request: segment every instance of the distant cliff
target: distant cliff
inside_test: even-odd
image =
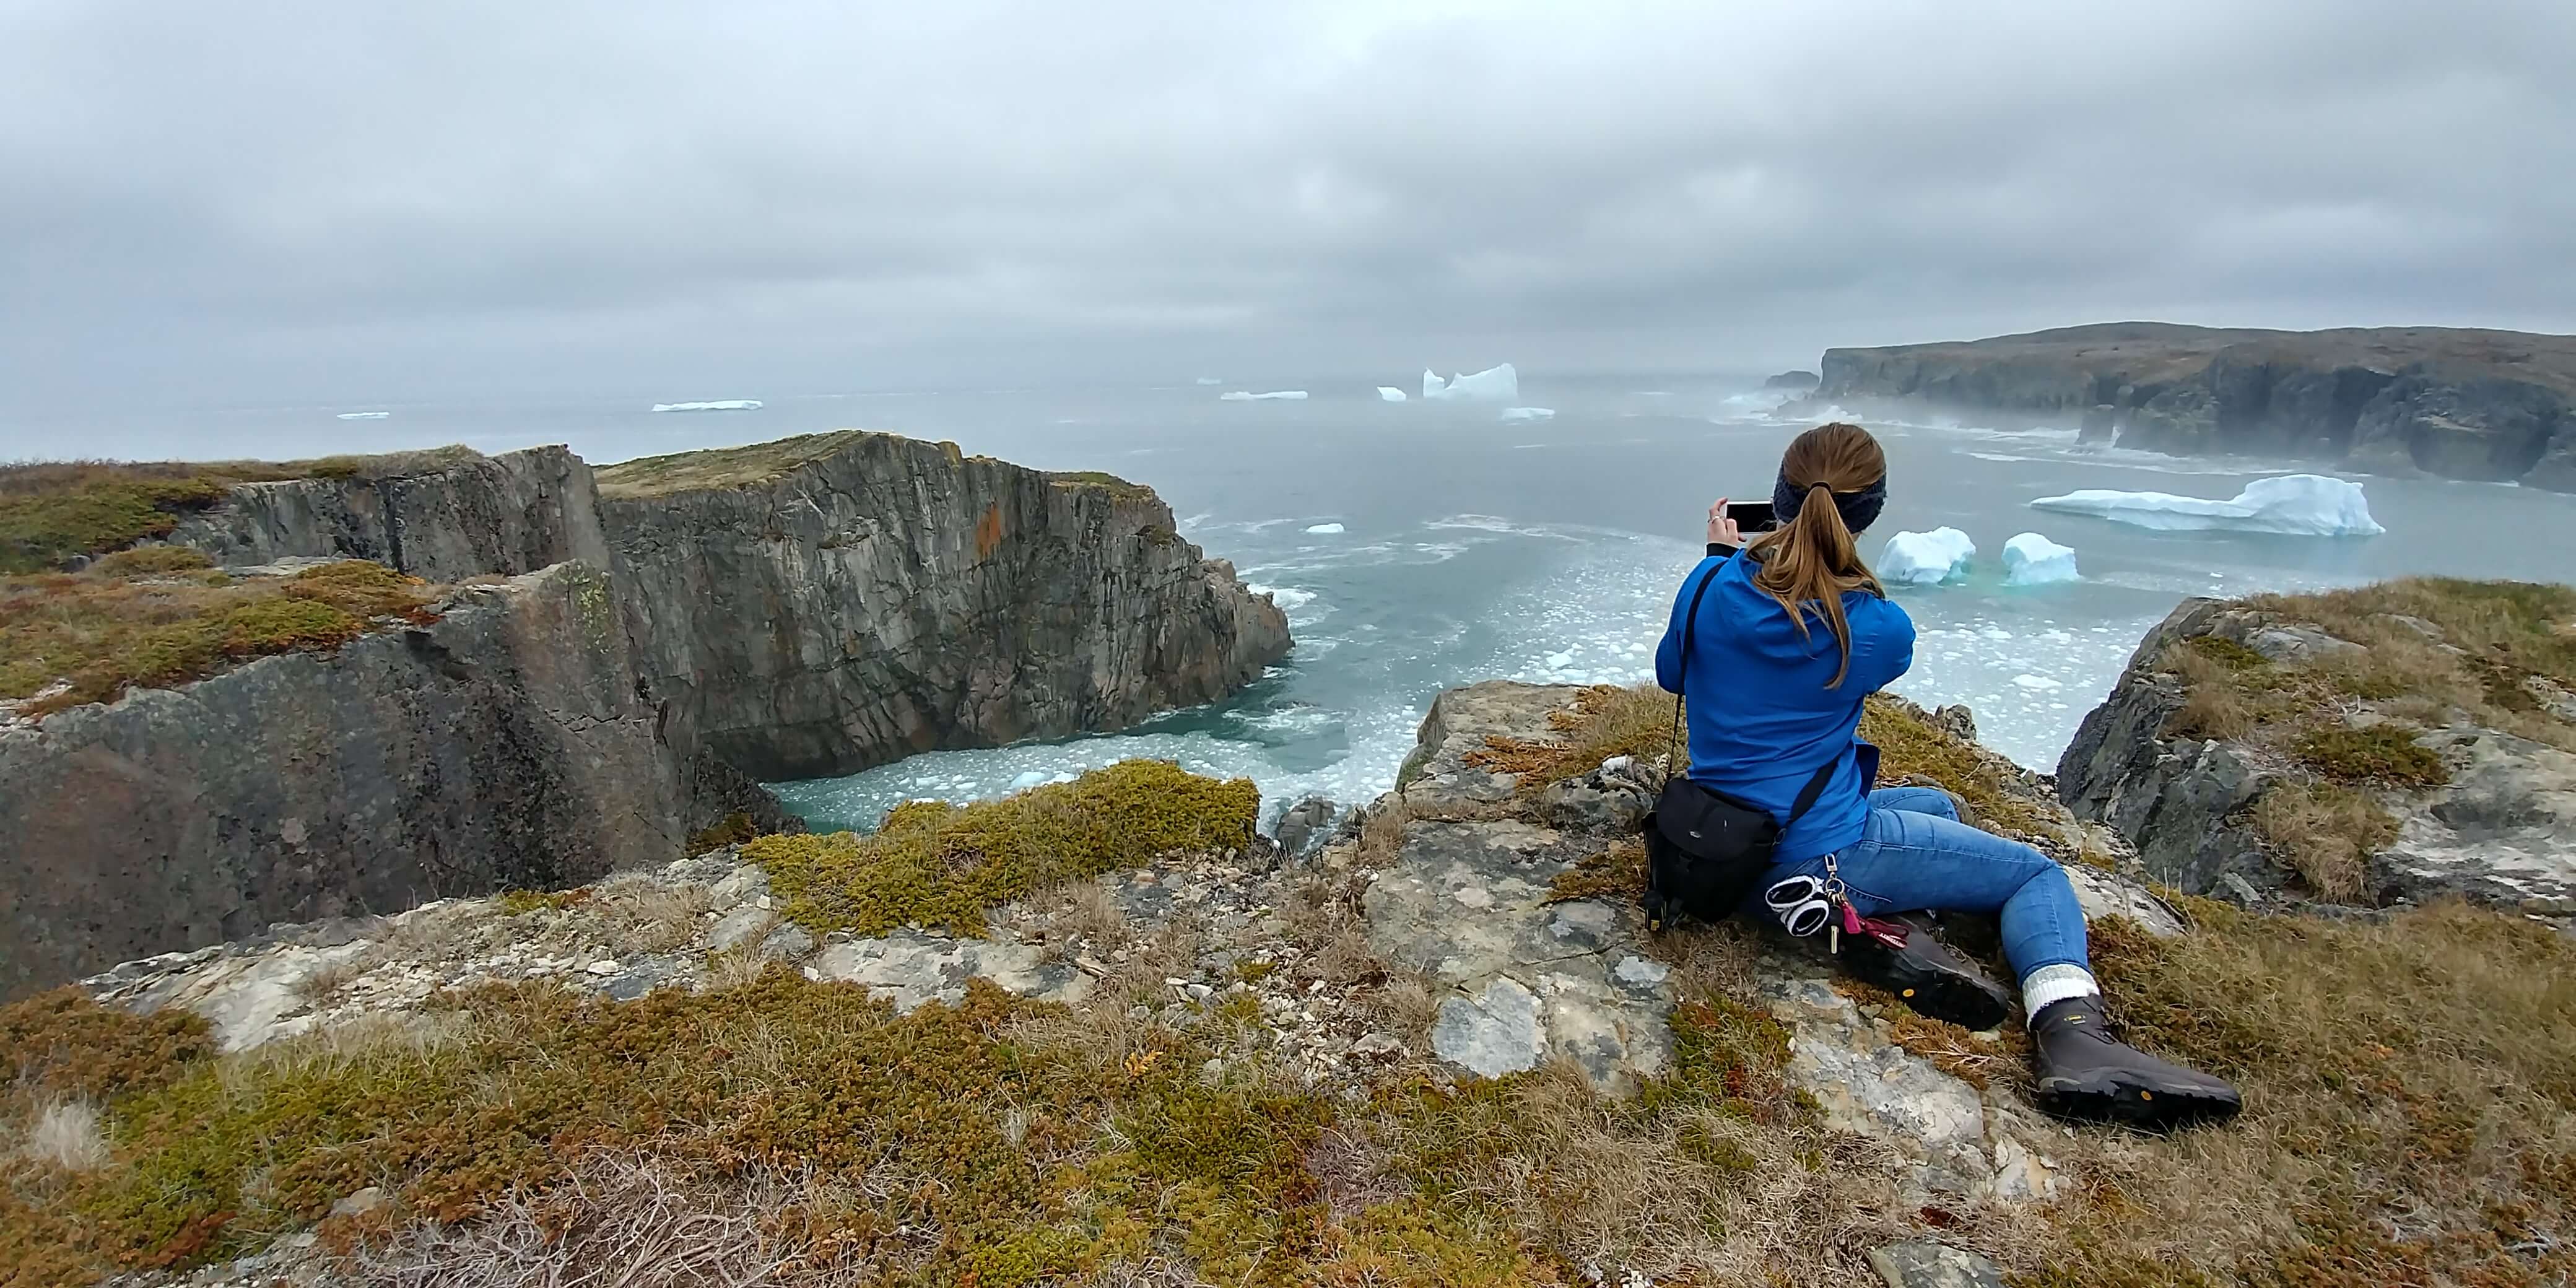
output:
[[[608,567],[589,466],[564,447],[550,445],[488,457],[459,449],[366,460],[366,467],[318,477],[239,485],[220,506],[184,516],[168,540],[203,550],[222,564],[260,564],[292,556],[369,559],[429,581],[452,582],[480,575],[518,575],[571,559]]]
[[[1284,616],[1174,533],[1170,511],[1147,489],[1102,475],[1047,474],[892,436],[848,433],[629,463],[601,474],[559,447],[485,457],[461,450],[339,462],[315,477],[240,485],[214,506],[179,515],[168,539],[234,567],[229,577],[177,549],[108,556],[78,576],[77,592],[117,604],[167,601],[202,614],[234,611],[226,596],[263,594],[263,629],[310,628],[328,610],[275,591],[278,559],[372,559],[426,580],[418,610],[260,647],[221,633],[200,670],[154,673],[119,643],[135,687],[115,700],[64,705],[80,641],[158,627],[131,614],[86,631],[9,635],[0,700],[0,1000],[126,958],[254,935],[271,922],[399,910],[433,897],[574,882],[679,856],[691,834],[742,814],[764,829],[792,824],[754,779],[847,772],[911,752],[1123,727],[1161,709],[1216,700],[1255,678],[1289,646]]]
[[[369,634],[333,652],[271,656],[176,690],[138,690],[115,704],[79,706],[0,732],[0,823],[10,860],[0,874],[0,997],[60,981],[133,956],[254,935],[273,922],[399,910],[437,897],[593,879],[620,865],[678,854],[685,844],[683,773],[655,738],[654,713],[634,696],[626,645],[601,571],[569,563],[452,597],[434,624]]]
[[[922,750],[986,745],[1126,726],[1158,710],[1215,700],[1253,680],[1290,645],[1284,615],[1175,533],[1171,510],[1148,489],[1103,475],[1049,474],[893,435],[847,432],[631,462],[600,470],[601,508],[644,681],[682,727],[742,770],[769,780],[848,773]]]
[[[2576,491],[2576,337],[2442,328],[2390,328],[2292,332],[2120,322],[1972,341],[1826,351],[1814,405],[1838,404],[1859,412],[1892,403],[2084,427],[2087,436],[2116,434],[2118,444],[2175,454],[2240,453],[2311,458],[2374,472],[2527,483],[2559,491]]]

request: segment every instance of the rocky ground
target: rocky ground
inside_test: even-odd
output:
[[[2144,639],[2112,693],[2085,721],[2060,761],[2056,784],[2073,810],[2133,840],[2147,872],[2171,886],[2249,906],[2396,906],[2457,897],[2576,925],[2576,698],[2569,673],[2576,651],[2575,603],[2518,603],[2460,583],[2410,582],[2324,596],[2187,601]]]
[[[1631,896],[1563,897],[1559,880],[1615,851],[1645,806],[1648,774],[1624,757],[1557,785],[1540,799],[1513,775],[1478,766],[1485,748],[1554,738],[1579,689],[1486,683],[1441,696],[1401,790],[1368,806],[1302,855],[1265,841],[1246,851],[1174,857],[1000,908],[980,940],[908,928],[884,936],[816,935],[781,919],[765,874],[728,848],[570,891],[439,902],[387,918],[285,927],[259,939],[133,962],[85,983],[100,999],[140,1011],[180,1005],[208,1018],[223,1049],[237,1051],[360,1020],[414,1012],[437,991],[536,979],[616,1001],[736,981],[774,959],[814,979],[859,984],[903,1010],[960,1001],[974,978],[1117,1024],[1193,1032],[1224,1060],[1258,1061],[1353,1103],[1406,1076],[1452,1085],[1570,1062],[1601,1094],[1622,1098],[1669,1071],[1685,944],[1647,933]],[[1829,962],[1783,943],[1753,946],[1744,968],[1759,1002],[1787,1031],[1786,1078],[1819,1108],[1828,1129],[1875,1149],[1908,1211],[2047,1202],[2061,1190],[2055,1153],[2070,1134],[2034,1112],[2005,1077],[1974,1085],[1908,1045],[1910,1011],[1838,984]],[[2152,893],[2115,874],[2080,866],[2089,906],[2181,929]],[[1891,1284],[1940,1284],[1973,1254],[1917,1247],[1872,1254]],[[2018,1060],[2009,1035],[1988,1032],[1945,1054],[1952,1068]],[[292,1241],[233,1277],[272,1277],[297,1248]],[[299,1274],[331,1273],[318,1255]]]

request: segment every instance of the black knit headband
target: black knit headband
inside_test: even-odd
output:
[[[1862,488],[1851,492],[1829,492],[1847,529],[1855,534],[1864,530],[1881,514],[1887,495],[1886,480],[1883,476]],[[1812,487],[1800,487],[1793,484],[1783,472],[1775,483],[1773,502],[1776,521],[1784,527],[1794,519],[1803,505]]]

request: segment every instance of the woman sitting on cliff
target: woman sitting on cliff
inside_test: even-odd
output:
[[[1880,934],[1841,935],[1843,899],[1860,919],[1927,909],[1999,914],[2004,950],[2017,976],[2035,1045],[2039,1105],[2062,1116],[2159,1128],[2234,1114],[2239,1096],[2219,1080],[2145,1055],[2110,1038],[2098,983],[2090,971],[2084,917],[2067,875],[2041,851],[1964,824],[1947,792],[1921,787],[1873,788],[1879,751],[1855,737],[1865,697],[1908,671],[1915,629],[1862,560],[1854,538],[1878,516],[1886,495],[1886,460],[1876,440],[1857,426],[1837,422],[1799,434],[1784,454],[1773,499],[1779,527],[1745,542],[1721,502],[1710,512],[1708,557],[1684,581],[1656,659],[1659,684],[1685,696],[1690,782],[1781,822],[1771,864],[1747,904],[1803,935],[1833,925],[1844,967],[1896,992],[1925,1014],[1983,1030],[2010,1013],[2006,991],[1915,923],[1883,923]]]

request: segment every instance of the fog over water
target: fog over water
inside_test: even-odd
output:
[[[1765,419],[1761,377],[1837,346],[1936,341],[2130,318],[2235,326],[2454,325],[2576,332],[2576,5],[2562,0],[2177,0],[2157,7],[1826,0],[1792,5],[1318,0],[1255,5],[668,3],[650,0],[185,6],[118,0],[0,0],[0,457],[287,458],[462,442],[489,451],[562,441],[596,462],[849,426],[913,433],[1044,468],[1107,469],[1157,487],[1193,539],[1275,593],[1295,623],[1296,652],[1240,699],[1112,737],[930,757],[787,793],[821,822],[865,823],[904,795],[976,796],[1135,753],[1353,802],[1387,786],[1433,693],[1476,678],[1638,679],[1715,494],[1763,494],[1791,425]],[[2076,451],[2070,434],[1887,425],[1894,494],[1880,531],[1961,527],[1982,552],[1967,583],[1896,592],[1924,631],[1908,695],[1974,705],[1993,746],[2046,767],[2143,629],[2186,594],[2326,586],[2415,571],[2567,578],[2572,498],[2461,483],[2366,480],[2384,535],[2360,541],[2153,532],[2027,508],[2031,498],[2093,486],[2232,496],[2262,465]],[[1529,416],[1375,393],[1513,361]],[[2074,548],[2082,580],[2028,589],[2000,584],[2002,543],[2025,530]],[[654,415],[653,404],[737,402],[759,410]]]

